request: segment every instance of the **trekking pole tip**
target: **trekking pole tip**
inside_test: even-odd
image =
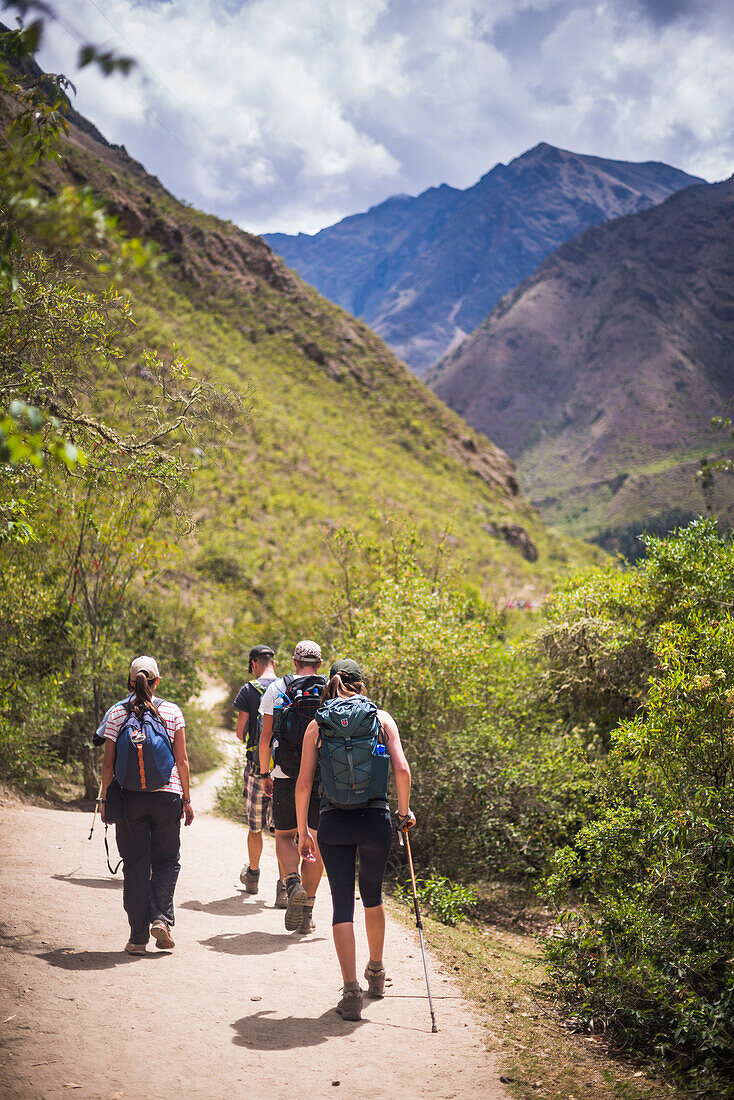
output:
[[[435,1025],[435,1021],[432,1025],[432,1029],[431,1030],[433,1034],[438,1033],[439,1028],[438,1030],[436,1023]]]

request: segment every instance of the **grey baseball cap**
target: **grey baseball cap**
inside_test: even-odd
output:
[[[156,660],[152,657],[143,655],[136,658],[131,662],[129,677],[130,681],[134,681],[137,676],[141,671],[146,673],[147,679],[158,679],[160,675]]]
[[[314,640],[304,639],[297,643],[294,650],[293,656],[296,661],[309,662],[316,662],[321,661],[322,657],[321,648]]]

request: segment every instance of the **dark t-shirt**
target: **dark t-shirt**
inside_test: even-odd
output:
[[[234,709],[248,713],[248,728],[245,740],[248,756],[257,751],[260,733],[259,710],[260,704],[264,690],[277,678],[273,676],[262,676],[257,679],[256,683],[262,687],[263,692],[259,691],[254,685],[256,681],[249,681],[243,684],[236,697],[233,704]]]

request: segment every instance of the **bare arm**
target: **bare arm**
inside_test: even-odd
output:
[[[411,784],[411,772],[402,745],[397,724],[390,714],[384,711],[378,711],[378,717],[387,736],[387,751],[391,759],[398,799],[398,814],[403,817],[408,813],[409,807]]]
[[[264,777],[270,770],[271,745],[273,730],[273,714],[263,713],[263,719],[259,745],[259,752],[260,772]],[[265,794],[271,797],[273,792],[272,779],[268,776],[261,780],[263,790]]]
[[[106,739],[103,759],[101,780],[102,784],[101,793],[102,804],[100,806],[100,817],[103,822],[105,819],[105,810],[104,801],[106,797],[107,789],[112,780],[114,773],[114,765],[115,759],[116,743],[110,739]]]
[[[186,746],[185,728],[181,727],[174,733],[173,747],[174,757],[179,774],[183,791],[185,825],[190,825],[194,817],[194,813],[190,803],[190,772]]]
[[[314,719],[309,724],[304,734],[300,767],[295,790],[295,796],[299,842],[299,850],[302,857],[308,859],[313,859],[315,855],[315,843],[314,838],[308,827],[308,812],[315,771],[318,759],[318,725]]]
[[[239,740],[244,742],[247,733],[249,728],[249,713],[246,711],[240,711],[239,713],[236,730],[236,735]]]

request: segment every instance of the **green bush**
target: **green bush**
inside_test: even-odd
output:
[[[210,770],[219,764],[223,756],[216,737],[215,730],[210,713],[206,710],[193,704],[184,704],[182,708],[186,727],[186,741],[191,773],[196,774]]]
[[[428,908],[431,914],[444,923],[453,926],[477,903],[477,895],[473,889],[456,883],[440,875],[434,875],[424,878],[416,878],[416,891],[420,906]],[[398,899],[413,905],[412,885],[399,884],[396,888],[395,895]]]
[[[246,807],[243,792],[243,775],[245,760],[245,755],[243,750],[239,759],[232,763],[228,769],[223,782],[216,790],[215,811],[222,816],[239,822],[246,823]]]
[[[651,540],[648,561],[640,567],[640,592],[655,595],[660,618],[650,637],[653,665],[639,711],[612,732],[608,764],[599,782],[599,812],[556,857],[544,890],[559,908],[577,895],[575,909],[564,917],[561,933],[546,945],[553,977],[572,1012],[584,1024],[600,1020],[625,1049],[659,1056],[711,1083],[711,1096],[732,1095],[722,1085],[734,1075],[734,623],[730,610],[734,594],[734,547],[717,536],[713,525],[698,523],[667,542]]]

